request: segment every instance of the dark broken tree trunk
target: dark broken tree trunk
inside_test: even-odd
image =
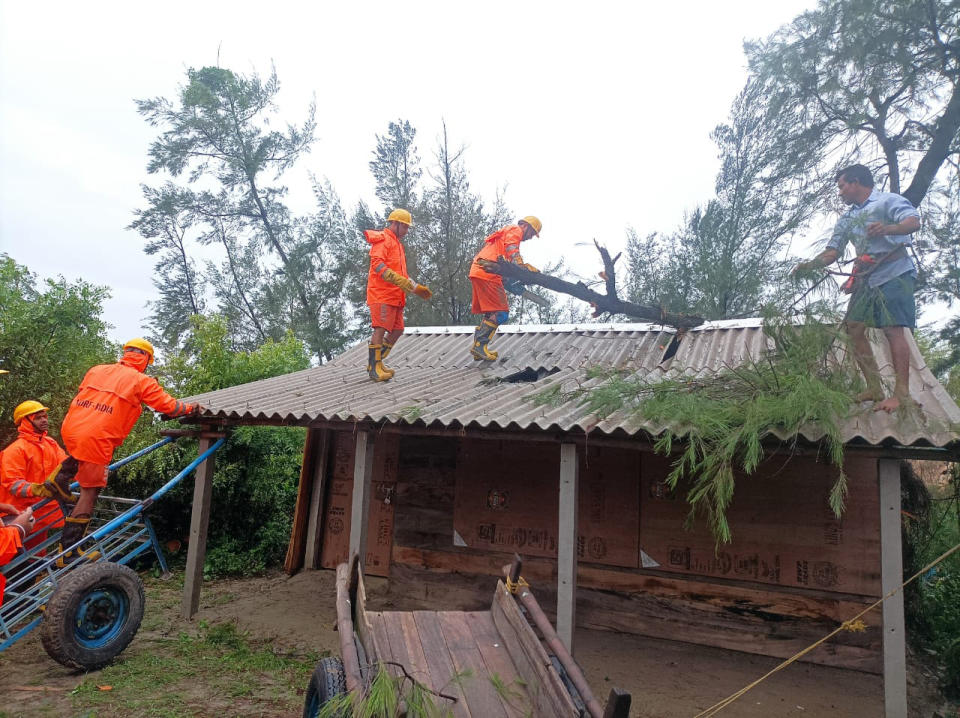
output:
[[[509,279],[513,279],[528,285],[536,285],[575,297],[591,304],[594,310],[593,316],[597,317],[605,313],[622,315],[650,322],[682,328],[692,328],[703,323],[703,318],[691,315],[667,312],[665,308],[641,305],[622,300],[617,295],[616,282],[614,265],[621,255],[611,258],[609,251],[594,241],[602,257],[604,269],[599,275],[605,280],[606,294],[601,294],[589,288],[582,282],[572,283],[553,276],[528,270],[521,266],[500,259],[496,262],[479,260],[485,270]]]

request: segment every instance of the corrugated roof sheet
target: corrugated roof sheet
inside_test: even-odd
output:
[[[256,420],[306,424],[318,420],[413,422],[427,426],[574,430],[659,435],[667,428],[647,422],[641,417],[615,414],[599,421],[574,400],[560,406],[538,405],[531,398],[559,381],[566,389],[589,383],[586,368],[601,365],[633,370],[652,378],[666,374],[696,376],[712,374],[760,356],[769,344],[759,320],[712,323],[689,332],[680,340],[673,358],[662,360],[676,334],[674,330],[647,324],[524,326],[505,326],[495,335],[494,347],[501,357],[490,365],[474,361],[468,352],[473,327],[432,327],[408,329],[387,362],[397,373],[390,382],[374,383],[366,376],[367,349],[364,341],[323,366],[193,397],[221,419]],[[844,441],[878,445],[889,440],[898,444],[943,447],[960,443],[960,410],[930,372],[912,340],[911,393],[923,409],[913,420],[863,408],[844,425]],[[878,333],[874,338],[874,351],[885,377],[893,378],[888,346]],[[808,426],[800,434],[813,442],[824,436],[817,426]]]

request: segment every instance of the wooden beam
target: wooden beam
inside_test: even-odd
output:
[[[373,432],[359,431],[356,439],[349,550],[349,556],[358,555],[361,569],[364,565],[367,553],[367,542],[371,481],[373,472],[375,439]]]
[[[560,449],[559,513],[558,534],[557,633],[569,652],[573,655],[573,641],[576,622],[577,562],[579,482],[577,446],[571,443],[562,443]]]
[[[289,575],[293,575],[303,567],[304,563],[305,546],[309,520],[308,514],[312,492],[312,484],[314,473],[315,451],[317,430],[309,429],[306,432],[296,498],[290,538],[284,564],[284,571]]]
[[[881,587],[884,595],[899,587],[903,581],[902,562],[900,461],[896,459],[878,459],[878,472],[880,499],[881,567]],[[885,713],[886,718],[907,718],[906,656],[903,591],[899,591],[882,603],[883,625],[883,662]]]
[[[214,469],[214,455],[210,455],[196,470],[191,515],[191,521],[185,577],[181,608],[181,616],[189,621],[196,614],[199,604],[205,559]],[[211,438],[200,438],[198,446],[198,454],[202,454],[210,448],[215,440]]]
[[[319,433],[317,450],[315,456],[313,482],[309,511],[304,563],[305,567],[313,569],[319,568],[322,528],[322,522],[328,470],[329,448],[332,434],[328,429],[313,430]]]

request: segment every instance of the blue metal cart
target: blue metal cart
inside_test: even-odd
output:
[[[57,552],[61,531],[48,531],[48,537],[0,569],[8,579],[0,615],[0,653],[40,625],[43,645],[54,660],[73,668],[92,670],[106,665],[128,645],[139,628],[144,606],[143,586],[139,576],[126,565],[143,554],[153,551],[164,574],[168,573],[167,565],[156,535],[145,510],[181,481],[225,443],[222,437],[149,497],[143,500],[101,496],[88,534],[76,544]],[[174,441],[168,437],[111,465],[110,471],[123,466]],[[82,557],[58,567],[65,553],[78,548],[89,555],[99,554],[94,561]],[[35,505],[35,515],[43,512],[45,501]]]

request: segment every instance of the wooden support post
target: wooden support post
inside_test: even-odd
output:
[[[900,459],[878,459],[880,503],[881,565],[881,588],[883,595],[897,588],[903,581],[902,571]],[[904,594],[900,591],[882,603],[883,629],[883,657],[885,712],[885,718],[907,718],[906,657],[905,647]]]
[[[306,568],[314,569],[319,568],[321,542],[322,520],[324,507],[323,503],[326,490],[329,450],[332,432],[325,429],[319,429],[318,445],[314,461],[314,469],[313,482],[309,510],[304,563]]]
[[[206,550],[214,468],[214,457],[212,453],[197,469],[195,473],[189,542],[181,609],[181,616],[189,621],[196,614],[199,604]],[[202,454],[210,448],[216,439],[200,438],[197,453]]]
[[[349,551],[350,556],[355,554],[359,557],[361,570],[364,565],[367,552],[367,541],[369,513],[369,508],[374,459],[374,449],[375,443],[373,433],[368,431],[359,431],[357,435],[354,460],[354,475],[351,517]]]
[[[578,510],[578,467],[577,446],[572,443],[562,443],[560,455],[559,514],[558,533],[558,558],[557,633],[569,652],[573,655],[573,641],[576,619]]]

